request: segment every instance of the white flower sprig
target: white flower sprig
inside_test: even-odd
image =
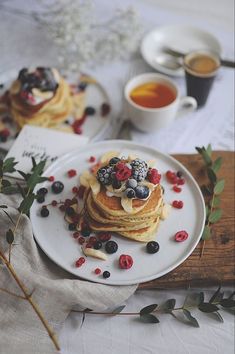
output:
[[[124,10],[117,9],[112,18],[104,22],[98,21],[95,11],[95,7],[92,0],[74,0],[70,1],[60,0],[56,0],[48,6],[41,0],[44,11],[39,13],[34,16],[44,27],[58,48],[59,55],[58,59],[63,69],[71,71],[76,71],[82,68],[84,64],[88,65],[90,64],[94,65],[115,59],[126,58],[136,50],[138,46],[141,34],[141,27],[136,11],[131,7]]]

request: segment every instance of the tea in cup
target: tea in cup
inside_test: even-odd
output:
[[[135,127],[145,132],[151,132],[167,126],[183,113],[185,113],[197,109],[197,103],[195,99],[191,97],[180,97],[179,90],[176,84],[169,78],[156,73],[145,73],[137,76],[133,78],[126,84],[124,92],[128,111],[128,117]]]

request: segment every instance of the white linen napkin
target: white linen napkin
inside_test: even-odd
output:
[[[30,220],[24,215],[20,223],[12,251],[11,262],[20,278],[30,291],[34,291],[32,297],[39,306],[45,317],[54,330],[58,329],[62,325],[72,308],[76,305],[80,305],[81,309],[89,308],[95,310],[103,310],[114,307],[120,304],[136,291],[137,285],[127,286],[112,286],[94,283],[78,279],[55,264],[39,249],[33,237]],[[29,354],[51,354],[56,352],[52,342],[43,326],[30,305],[28,301],[19,299],[9,294],[0,291],[0,354],[16,354],[20,353]],[[5,266],[0,263],[0,287],[8,290],[17,294],[22,295],[21,291]],[[19,204],[19,197],[14,195],[10,197],[0,194],[0,205],[5,204],[9,206],[7,211],[14,221],[17,218],[18,212],[16,208]],[[5,238],[6,231],[12,226],[10,221],[0,208],[0,247],[7,253],[7,244]]]

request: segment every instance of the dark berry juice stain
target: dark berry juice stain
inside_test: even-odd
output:
[[[222,235],[221,238],[221,244],[225,245],[226,244],[230,241],[230,238],[226,235]]]

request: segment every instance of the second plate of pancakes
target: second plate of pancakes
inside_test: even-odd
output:
[[[149,281],[164,275],[178,266],[191,254],[199,241],[203,230],[205,219],[205,205],[200,189],[193,177],[185,167],[172,157],[150,148],[130,141],[114,140],[96,143],[71,152],[61,157],[46,170],[44,176],[54,175],[55,179],[63,182],[65,187],[62,193],[56,196],[50,190],[51,183],[47,182],[41,184],[38,188],[46,187],[49,191],[46,197],[45,205],[53,200],[64,200],[73,196],[71,191],[74,186],[79,184],[79,175],[95,165],[89,162],[90,156],[95,156],[97,161],[108,151],[119,151],[121,156],[127,156],[133,154],[146,161],[155,160],[155,166],[162,175],[161,184],[164,189],[163,199],[166,204],[170,204],[175,200],[181,200],[185,203],[182,209],[172,208],[167,219],[158,223],[155,240],[159,243],[160,248],[158,253],[150,254],[146,252],[146,243],[136,241],[130,238],[125,237],[125,223],[129,220],[124,217],[123,230],[123,236],[113,233],[112,238],[118,245],[118,252],[109,255],[106,261],[88,257],[82,267],[76,269],[75,262],[79,257],[84,256],[78,241],[72,237],[72,232],[68,230],[68,226],[59,208],[50,208],[50,214],[47,219],[40,216],[41,205],[35,202],[32,207],[30,213],[34,234],[38,244],[47,255],[57,264],[74,275],[91,281],[113,285],[123,285],[134,284]],[[167,180],[165,175],[168,170],[182,172],[186,182],[179,195],[172,190],[172,185]],[[129,270],[120,269],[118,263],[119,257],[123,254],[130,255],[133,259],[133,265]],[[179,243],[174,240],[175,233],[181,230],[186,230],[189,236],[187,240]],[[102,275],[97,276],[94,272],[95,268],[110,272],[110,278],[104,279]],[[71,168],[78,171],[77,176],[69,179],[67,173]]]

